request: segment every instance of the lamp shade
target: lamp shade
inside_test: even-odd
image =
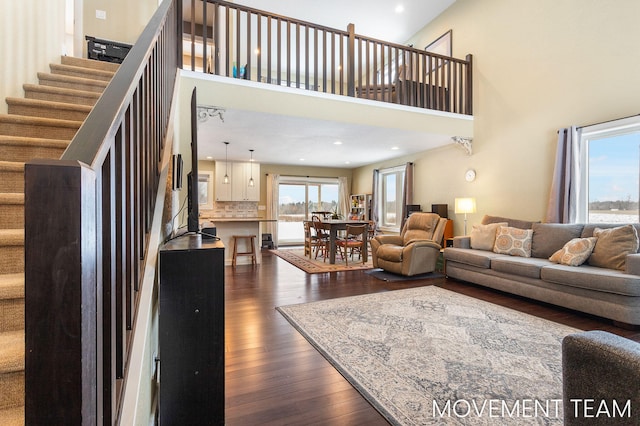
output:
[[[455,198],[455,213],[459,214],[476,213],[476,202],[475,198]]]

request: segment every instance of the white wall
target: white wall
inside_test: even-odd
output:
[[[64,48],[64,20],[65,0],[52,0],[48,1],[32,0],[23,0],[19,1],[3,0],[0,4],[0,57],[2,61],[0,68],[0,113],[6,113],[7,106],[4,100],[8,97],[23,97],[22,85],[26,83],[37,83],[37,71],[48,71],[48,64],[52,62],[58,62]]]
[[[553,167],[557,129],[571,125],[583,125],[640,113],[640,26],[637,21],[640,14],[640,3],[636,0],[607,1],[587,0],[524,0],[457,0],[448,10],[409,41],[418,47],[424,46],[448,30],[453,29],[453,56],[462,57],[469,53],[473,54],[474,126],[474,154],[469,157],[456,147],[445,147],[416,156],[416,202],[429,209],[432,203],[448,203],[452,209],[454,197],[475,196],[479,213],[469,216],[469,224],[478,223],[485,213],[535,220],[544,220]],[[371,187],[371,166],[354,171],[354,192]],[[466,168],[476,168],[477,180],[469,184],[463,179]],[[456,235],[462,234],[462,218],[455,223]]]

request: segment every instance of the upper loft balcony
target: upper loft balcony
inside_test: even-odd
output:
[[[459,59],[359,35],[352,23],[344,31],[220,0],[184,0],[182,10],[182,42],[183,77],[198,87],[198,103],[202,105],[216,105],[233,111],[238,109],[331,121],[347,121],[365,126],[386,127],[391,137],[398,136],[392,130],[413,131],[417,135],[414,152],[452,143],[451,137],[461,137],[468,141],[473,136],[472,99],[472,56]],[[234,125],[225,119],[224,132]],[[245,122],[256,117],[244,115]]]
[[[458,59],[355,34],[355,26],[351,23],[346,30],[335,29],[219,0],[183,1],[183,69],[239,79],[330,94],[347,96],[472,116],[472,58],[469,54],[465,59]]]

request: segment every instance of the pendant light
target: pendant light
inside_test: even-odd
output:
[[[254,187],[255,183],[253,177],[252,178],[253,160],[252,155],[254,151],[253,149],[250,149],[250,177],[248,185],[250,187]]]
[[[230,180],[228,174],[228,148],[229,142],[223,142],[225,145],[225,174],[223,178],[223,183],[225,184],[229,184],[230,182]]]

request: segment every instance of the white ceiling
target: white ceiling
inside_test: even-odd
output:
[[[413,154],[452,143],[449,135],[436,134],[385,127],[355,124],[233,109],[224,111],[224,123],[216,116],[198,124],[198,141],[199,159],[204,160],[224,160],[226,156],[231,161],[248,161],[250,157],[249,149],[254,149],[253,160],[263,163],[326,167],[354,168],[401,156]],[[225,141],[230,142],[225,153]]]
[[[225,107],[224,122],[215,117],[198,124],[198,137],[199,159],[225,160],[225,147],[222,141],[228,141],[228,159],[236,161],[247,161],[250,156],[249,149],[254,149],[254,160],[262,163],[353,168],[427,150],[451,143],[450,135],[433,134],[422,131],[412,131],[373,125],[367,125],[289,116],[231,108]],[[402,44],[456,0],[351,0],[347,1],[335,0],[314,1],[306,0],[240,0],[236,3],[334,28],[345,29],[350,22],[355,25],[356,33],[378,39]],[[396,14],[395,7],[402,4],[404,11]]]
[[[235,3],[318,24],[341,30],[346,30],[349,23],[353,23],[357,34],[395,43],[402,44],[424,27],[428,23],[450,6],[456,0],[325,0],[321,1],[313,0],[236,0]],[[398,6],[403,8],[402,12],[395,12]]]

